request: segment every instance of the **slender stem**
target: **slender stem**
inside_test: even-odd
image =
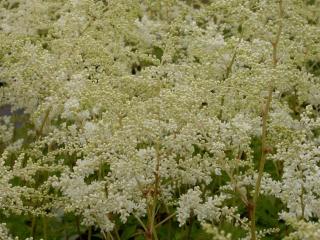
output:
[[[33,239],[35,239],[36,231],[37,223],[37,219],[35,215],[33,215],[32,218],[31,231],[31,235]]]
[[[256,212],[257,200],[259,196],[260,188],[266,160],[267,152],[265,151],[266,147],[267,129],[267,122],[270,106],[272,99],[272,89],[271,91],[269,90],[268,98],[264,109],[262,121],[263,121],[262,125],[262,129],[261,150],[261,156],[258,175],[255,186],[255,190],[253,200],[253,202],[249,204],[249,211],[251,219],[251,238],[252,240],[256,240],[256,217],[255,219]]]
[[[155,195],[152,211],[152,223],[151,225],[152,233],[154,240],[158,240],[157,233],[155,227],[155,222],[156,210],[157,202],[157,198]]]
[[[301,214],[300,220],[304,220],[305,210],[305,200],[304,202],[305,189],[303,185],[303,183],[300,184],[301,188],[301,192],[299,196],[300,200]],[[297,167],[300,172],[301,175],[299,176],[301,177],[303,182],[305,182],[305,180],[306,180],[300,167],[300,165],[297,166]]]
[[[66,226],[65,219],[66,218],[62,217],[62,229],[64,237],[64,240],[68,240],[68,238],[69,240],[67,231]],[[81,236],[79,240],[83,240],[81,238]]]
[[[91,240],[92,238],[92,229],[91,225],[88,229],[88,240]]]
[[[153,216],[152,218],[152,212],[151,207],[149,204],[147,211],[147,218],[148,220],[146,234],[145,232],[146,238],[148,240],[153,240],[153,231],[152,226],[153,228],[152,220]]]
[[[280,177],[280,171],[278,165],[278,163],[274,161],[273,160],[273,164],[274,166],[276,171],[277,177]]]
[[[145,224],[143,222],[137,215],[133,214],[133,215],[138,221],[143,228],[145,232],[147,232],[147,228]]]
[[[158,240],[155,223],[155,218],[157,214],[158,208],[157,209],[158,203],[158,195],[160,191],[160,180],[161,182],[160,173],[160,158],[161,160],[160,151],[160,141],[158,138],[155,145],[156,155],[156,164],[154,173],[155,177],[154,187],[154,191],[150,193],[150,197],[152,197],[152,200],[148,207],[148,222],[146,236],[147,239],[150,240],[155,239],[153,240]],[[159,123],[160,125],[160,110],[159,108],[158,115]]]
[[[167,217],[163,220],[159,222],[159,223],[155,225],[155,229],[156,228],[160,226],[164,223],[169,220],[177,214],[175,213],[173,213]]]
[[[107,237],[104,231],[101,231],[101,232],[103,236],[104,240],[108,240],[109,239],[108,235]]]
[[[120,236],[119,235],[117,226],[116,225],[114,229],[115,235],[117,240],[121,240]]]
[[[303,185],[301,183],[301,192],[300,197],[301,213],[301,219],[304,219],[305,211],[304,197],[304,193],[305,193]]]
[[[98,179],[100,182],[103,178],[103,165],[102,160],[99,165],[98,175]]]
[[[133,234],[132,233],[131,238],[132,238],[136,236],[142,235],[144,233],[142,232],[137,232]]]
[[[47,216],[43,216],[42,218],[43,224],[43,232],[44,240],[48,240],[48,220]]]
[[[80,239],[81,240],[81,236],[80,223],[80,219],[79,218],[81,217],[77,216],[76,217],[76,224],[77,234],[79,235]]]
[[[107,232],[108,238],[110,240],[114,240],[114,239],[110,232]]]
[[[228,65],[226,69],[226,72],[224,76],[223,75],[223,80],[224,80],[228,79],[230,75],[232,72],[232,68],[236,58],[237,54],[237,48],[240,43],[242,39],[242,33],[241,36],[239,39],[238,45],[235,47],[233,55],[231,60]],[[218,116],[218,119],[222,119],[223,111],[223,107],[225,99],[225,95],[222,95],[221,101],[220,106],[221,104],[221,108]]]
[[[191,240],[192,229],[194,221],[193,220],[193,215],[192,213],[189,219],[189,224],[187,234],[187,238],[185,239],[190,240]]]
[[[172,239],[172,219],[173,218],[169,219],[169,224],[168,222],[169,227],[167,228],[169,228],[167,232],[168,234],[168,239]]]
[[[234,191],[239,194],[239,196],[243,203],[244,203],[247,207],[249,203],[246,195],[242,194],[244,193],[240,191],[242,190],[237,186],[238,184],[236,180],[235,178],[234,180],[233,174],[232,174],[227,170],[225,170],[225,171],[229,177],[233,186],[234,186]]]
[[[261,159],[260,159],[258,175],[255,186],[255,190],[254,194],[253,199],[249,206],[250,207],[249,211],[251,219],[251,240],[256,240],[256,210],[258,197],[260,192],[261,182],[263,175],[266,159],[268,151],[266,151],[267,147],[267,122],[269,114],[271,104],[272,100],[272,95],[274,88],[274,79],[270,83],[268,91],[268,95],[263,112],[262,117],[262,125],[261,148]],[[272,55],[273,65],[274,69],[277,65],[278,61],[277,51],[283,26],[282,17],[283,19],[283,0],[279,0],[279,13],[280,21],[278,30],[276,36],[275,41],[271,43],[273,48]]]
[[[40,127],[38,131],[37,132],[37,136],[40,137],[41,137],[41,136],[43,133],[44,128],[49,117],[50,111],[51,111],[51,107],[49,107],[45,113],[45,115]]]

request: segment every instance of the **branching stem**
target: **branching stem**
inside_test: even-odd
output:
[[[267,148],[267,123],[269,115],[270,108],[272,100],[272,95],[274,88],[274,80],[271,80],[269,85],[268,94],[262,115],[262,125],[261,148],[261,157],[259,165],[258,175],[255,186],[255,190],[252,202],[250,205],[251,207],[250,211],[251,223],[251,240],[256,240],[256,215],[257,201],[259,197],[261,182],[263,175],[267,154],[268,153]],[[282,17],[283,19],[283,0],[279,0],[279,19],[280,17],[279,27],[275,39],[272,43],[272,59],[273,67],[276,68],[278,61],[278,46],[283,26]]]

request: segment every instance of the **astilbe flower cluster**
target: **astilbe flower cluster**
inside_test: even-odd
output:
[[[201,223],[214,239],[262,239],[266,236],[289,239],[319,239],[320,195],[320,2],[299,0],[221,0],[199,1],[167,0],[163,1],[137,0],[2,0],[0,4],[0,88],[1,106],[12,109],[0,117],[0,209],[3,216],[17,215],[30,217],[33,227],[38,218],[60,218],[67,214],[78,216],[82,225],[97,228],[106,239],[114,235],[119,227],[125,228],[129,218],[140,225],[145,239],[158,239],[157,228],[169,220],[181,227],[193,219]],[[257,213],[266,197],[280,205],[275,226],[264,226],[257,223]],[[12,239],[4,223],[0,228],[0,239]],[[229,224],[242,233],[236,236],[222,228]],[[286,232],[277,225],[281,223],[288,226]],[[30,237],[36,237],[32,227]]]

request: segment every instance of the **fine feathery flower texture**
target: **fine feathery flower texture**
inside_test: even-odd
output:
[[[0,219],[0,239],[61,239],[85,232],[90,237],[95,234],[103,239],[128,239],[139,235],[147,239],[195,239],[203,235],[211,239],[311,239],[319,239],[320,193],[320,2],[316,0],[193,0],[18,0],[1,0],[0,5]],[[167,238],[162,235],[172,228],[174,233]],[[57,225],[63,229],[58,233],[51,228]]]

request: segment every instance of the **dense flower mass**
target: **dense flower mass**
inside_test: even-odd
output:
[[[81,239],[182,239],[288,239],[320,239],[320,3],[316,0],[58,0],[1,0],[0,6],[0,239]]]

